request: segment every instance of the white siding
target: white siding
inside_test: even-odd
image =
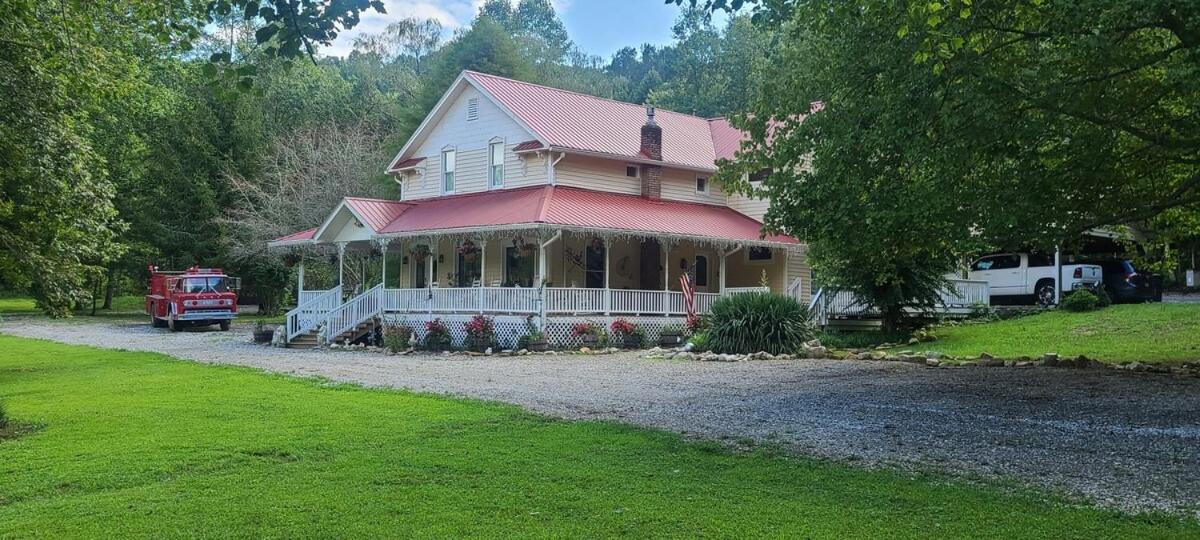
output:
[[[505,144],[505,187],[519,187],[544,183],[546,176],[544,157],[526,154],[524,159],[511,151],[515,146],[535,138],[498,107],[468,84],[460,94],[452,98],[443,115],[434,121],[425,138],[416,147],[411,156],[425,158],[416,171],[405,176],[403,200],[442,196],[442,149],[453,148],[457,151],[455,187],[456,194],[488,190],[488,146],[496,138],[502,139]],[[470,99],[478,99],[478,119],[468,121],[468,104]]]
[[[762,221],[769,206],[769,200],[764,198],[749,197],[739,194],[728,194],[726,198],[728,206],[741,213],[760,221]]]
[[[555,168],[556,183],[561,185],[626,194],[641,194],[641,179],[626,176],[626,167],[631,164],[623,161],[571,155],[567,155]],[[664,169],[662,181],[662,199],[713,204],[726,204],[725,196],[718,184],[711,181],[711,176],[680,169]],[[710,177],[708,193],[697,193],[695,188],[697,175]]]

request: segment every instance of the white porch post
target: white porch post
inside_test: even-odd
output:
[[[381,253],[381,257],[382,261],[381,266],[381,283],[386,290],[386,278],[388,246],[388,241],[385,239],[378,240]]]
[[[339,286],[344,286],[344,260],[346,248],[346,242],[338,242],[337,246],[338,252],[338,266],[339,264],[338,283]]]
[[[480,259],[480,274],[479,278],[480,284],[477,291],[478,295],[478,301],[479,311],[481,314],[484,312],[485,304],[486,272],[486,240],[480,240],[479,243],[480,247],[480,251],[479,255]]]
[[[605,256],[604,263],[604,311],[606,316],[611,315],[611,300],[610,277],[610,254],[611,246],[606,242],[604,246],[604,252]]]
[[[305,269],[303,254],[301,255],[298,264],[298,276],[297,299],[298,305],[304,289]]]
[[[670,271],[669,256],[670,244],[669,242],[664,242],[663,247],[663,268],[664,281],[663,288],[663,315],[669,315],[670,311],[669,277]]]
[[[1055,257],[1055,275],[1056,277],[1054,285],[1055,286],[1054,297],[1055,306],[1061,304],[1061,292],[1063,288],[1062,277],[1062,271],[1061,250],[1060,246],[1056,246]]]
[[[728,251],[723,250],[720,252],[719,263],[719,284],[718,293],[722,295],[724,294],[726,287],[726,274]]]

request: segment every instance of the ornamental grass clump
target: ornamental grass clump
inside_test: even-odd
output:
[[[711,308],[710,326],[706,333],[707,348],[716,353],[745,354],[764,351],[773,354],[791,354],[801,349],[804,342],[812,339],[816,332],[810,321],[808,310],[793,298],[771,293],[756,292],[733,295],[716,300]]]

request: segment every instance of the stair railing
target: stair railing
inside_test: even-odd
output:
[[[326,315],[341,304],[342,289],[340,285],[311,298],[287,313],[285,317],[286,339],[288,343],[298,336],[315,329],[317,325],[324,321]]]
[[[342,334],[356,327],[366,321],[382,314],[382,308],[384,303],[383,284],[381,283],[349,300],[326,314],[324,321],[325,337],[326,343],[333,343]]]

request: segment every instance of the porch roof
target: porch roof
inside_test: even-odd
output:
[[[639,196],[560,186],[545,185],[465,194],[402,202],[355,199],[346,200],[379,237],[411,237],[432,234],[476,233],[529,228],[554,228],[605,234],[690,239],[730,244],[797,244],[796,239],[781,235],[761,235],[762,223],[727,207],[678,201],[645,199]],[[285,239],[308,233],[308,238],[314,237],[311,230],[274,240],[271,245],[286,245]]]

